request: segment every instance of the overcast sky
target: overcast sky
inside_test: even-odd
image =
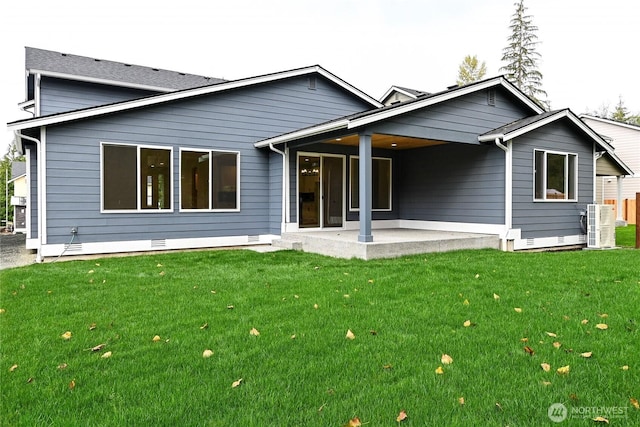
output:
[[[227,0],[160,2],[156,0],[113,0],[102,2],[82,0],[9,0],[4,4],[0,43],[3,57],[0,82],[2,124],[28,117],[16,105],[24,99],[24,50],[26,46],[231,80],[311,65],[318,64],[377,99],[393,84],[433,92],[455,84],[459,65],[467,54],[476,55],[487,64],[487,78],[500,74],[502,48],[506,47],[510,20],[515,10],[514,0]],[[640,0],[524,0],[538,30],[539,50],[542,56],[539,66],[552,109],[569,108],[578,114],[608,105],[613,109],[621,95],[630,112],[640,113],[640,58],[637,50],[640,37]],[[0,152],[3,156],[13,135],[6,131],[0,134]]]

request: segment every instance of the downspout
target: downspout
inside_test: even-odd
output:
[[[37,187],[38,209],[38,232],[36,262],[39,263],[43,262],[42,255],[42,237],[44,233],[43,224],[43,211],[44,207],[42,202],[44,189],[41,188],[42,176],[43,178],[42,171],[44,170],[43,159],[41,152],[41,141],[35,138],[21,134],[17,129],[14,133],[16,138],[16,143],[18,138],[31,141],[35,143],[37,147]]]
[[[506,145],[502,142],[503,137],[496,137],[494,141],[496,146],[505,152],[505,225],[506,229],[505,242],[505,246],[502,250],[514,250],[508,247],[509,241],[515,239],[511,234],[512,225],[512,206],[513,202],[512,195],[512,189],[513,169],[511,149],[512,142],[508,141]]]
[[[286,223],[288,223],[287,206],[288,196],[287,191],[288,173],[288,169],[287,156],[285,152],[278,149],[274,147],[273,143],[269,143],[269,147],[272,151],[281,155],[283,162],[282,169],[283,167],[282,184],[282,214],[281,233],[286,232]]]

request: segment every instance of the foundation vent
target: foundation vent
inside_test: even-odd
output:
[[[151,240],[151,247],[154,248],[162,248],[166,247],[166,240],[164,239],[155,239]]]
[[[77,252],[82,251],[82,244],[80,243],[73,243],[69,244],[65,244],[64,248],[65,252]]]
[[[260,241],[260,239],[258,235],[253,235],[255,236],[248,236],[247,238],[247,242],[250,243],[256,243]]]

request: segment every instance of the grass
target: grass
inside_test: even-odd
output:
[[[622,247],[626,247],[635,248],[636,236],[636,225],[628,225],[624,227],[616,227],[616,245]]]
[[[611,419],[613,425],[640,425],[640,411],[633,408],[629,398],[640,398],[640,331],[640,251],[624,250],[545,253],[506,253],[488,250],[452,252],[374,261],[342,260],[290,251],[261,254],[248,251],[191,252],[35,265],[0,271],[0,425],[314,426],[343,426],[356,416],[367,426],[394,426],[401,409],[409,415],[402,425],[550,425],[547,408],[558,401],[571,409],[625,407],[625,418]],[[593,421],[573,418],[562,425],[587,425]],[[557,375],[556,368],[570,365],[569,375]],[[443,353],[454,358],[449,366],[440,362]],[[354,341],[344,338],[349,329],[356,335]],[[107,344],[100,352],[88,350],[99,344]],[[597,323],[607,323],[607,331],[594,328]],[[201,357],[206,348],[214,352],[210,358]],[[550,373],[540,368],[543,362],[551,364]],[[65,331],[73,333],[69,341],[60,337]],[[534,350],[533,356],[524,351],[525,344]],[[592,352],[590,359],[579,356],[582,352]],[[232,383],[242,378],[241,385],[232,389]],[[261,335],[249,334],[254,327]],[[100,357],[111,350],[111,358]]]

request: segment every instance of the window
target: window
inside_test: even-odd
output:
[[[239,153],[233,152],[182,150],[180,161],[180,175],[181,209],[188,210],[239,210],[238,184],[239,180]]]
[[[391,173],[391,159],[385,158],[372,158],[372,210],[388,211],[392,209],[391,202],[392,198]],[[353,155],[350,159],[350,210],[359,210],[359,158]]]
[[[171,208],[171,149],[152,148],[128,145],[102,144],[102,169],[103,210],[154,210]]]
[[[534,199],[538,201],[577,201],[577,155],[564,153],[539,150],[534,150]]]

